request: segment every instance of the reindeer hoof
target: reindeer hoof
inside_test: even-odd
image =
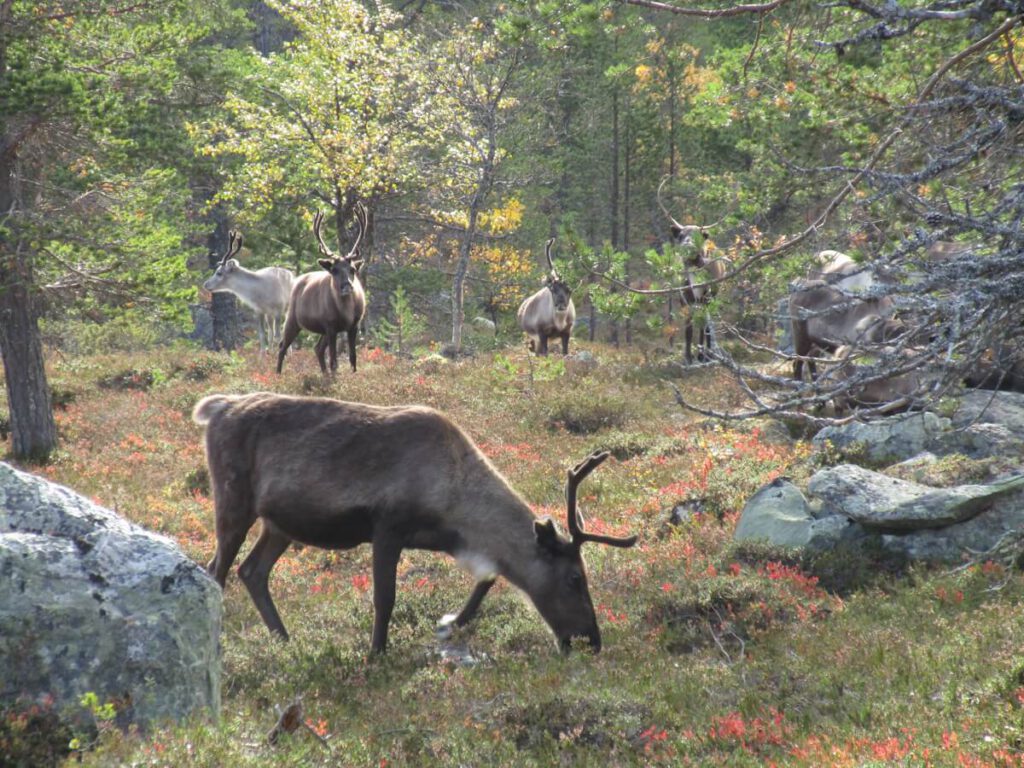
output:
[[[455,622],[458,614],[445,614],[438,622],[435,629],[435,634],[438,640],[447,640],[451,638],[454,633],[456,626]]]

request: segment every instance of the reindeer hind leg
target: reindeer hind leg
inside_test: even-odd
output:
[[[258,611],[269,630],[287,640],[289,636],[271,597],[269,590],[269,576],[272,568],[291,543],[291,539],[275,529],[264,520],[260,536],[253,549],[239,568],[239,576],[245,585]]]
[[[215,555],[207,564],[207,571],[223,589],[230,569],[250,529],[257,518],[251,508],[251,500],[246,497],[229,497],[225,498],[226,494],[218,494],[215,521],[217,543]]]

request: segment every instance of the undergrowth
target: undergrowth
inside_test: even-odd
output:
[[[630,352],[589,346],[597,362],[584,370],[565,365],[535,366],[517,349],[428,367],[377,349],[361,350],[359,373],[323,380],[309,348],[291,353],[281,377],[273,372],[273,358],[252,351],[228,356],[175,347],[149,353],[55,357],[49,371],[52,386],[67,395],[56,415],[62,445],[49,464],[29,468],[176,540],[190,557],[204,564],[214,548],[213,509],[199,428],[189,418],[194,403],[207,393],[269,390],[383,404],[422,403],[444,410],[465,428],[538,513],[564,523],[564,471],[596,448],[614,453],[579,492],[589,530],[616,535],[640,534],[636,548],[587,547],[591,592],[602,628],[604,651],[560,656],[538,614],[507,584],[498,583],[474,623],[454,636],[459,655],[446,654],[433,635],[436,619],[462,605],[473,581],[444,556],[412,551],[403,556],[388,655],[368,657],[372,610],[369,551],[329,552],[306,547],[288,552],[275,568],[270,587],[293,640],[285,644],[270,637],[235,575],[224,593],[223,714],[217,723],[200,713],[184,723],[158,725],[143,733],[106,727],[72,758],[86,765],[321,765],[392,766],[417,765],[1024,766],[1024,663],[1019,650],[1024,611],[1022,580],[994,564],[957,573],[915,568],[863,548],[810,555],[732,542],[732,530],[744,503],[760,486],[782,475],[805,479],[814,463],[807,443],[767,438],[760,429],[701,422],[679,411],[672,392],[659,378],[638,379]],[[19,764],[10,749],[27,751],[20,764],[54,764],[66,759],[69,735],[47,713],[7,710],[1,764]],[[690,399],[709,406],[736,394],[703,369],[678,381]],[[281,708],[301,696],[307,726],[269,745],[266,737]],[[693,511],[673,525],[666,521],[677,504]]]

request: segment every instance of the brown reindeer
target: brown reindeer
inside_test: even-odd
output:
[[[545,255],[550,269],[543,288],[523,301],[517,312],[517,320],[520,327],[530,337],[529,348],[538,355],[547,355],[549,338],[561,337],[563,355],[568,353],[570,338],[575,319],[575,310],[571,297],[571,288],[558,274],[553,265],[551,254],[554,237],[546,242]]]
[[[566,488],[570,539],[560,534],[552,520],[535,518],[528,505],[508,484],[468,436],[443,414],[423,406],[380,407],[332,400],[260,393],[245,395],[213,395],[200,400],[193,413],[195,422],[206,425],[206,450],[215,501],[217,550],[207,569],[222,587],[248,531],[258,518],[263,522],[260,537],[238,571],[268,629],[286,639],[288,635],[268,591],[270,570],[292,541],[328,549],[346,549],[370,542],[373,551],[374,619],[371,647],[374,652],[385,651],[389,621],[395,601],[397,565],[404,548],[447,552],[479,579],[463,610],[443,623],[461,626],[472,617],[497,577],[503,576],[525,593],[554,633],[561,649],[568,650],[574,637],[586,638],[594,650],[601,649],[600,632],[589,592],[581,547],[589,541],[620,547],[632,547],[637,537],[617,538],[583,532],[576,506],[576,486],[609,455],[597,452],[570,471]]]
[[[893,340],[905,331],[903,323],[893,317],[895,309],[893,300],[889,296],[866,297],[852,297],[822,280],[800,281],[789,297],[789,313],[791,321],[794,350],[794,378],[801,380],[803,364],[806,360],[812,382],[816,376],[816,363],[810,356],[824,352],[833,353],[841,345],[876,344]]]
[[[289,347],[302,329],[321,335],[314,348],[322,373],[327,374],[325,351],[329,348],[331,374],[337,371],[337,343],[338,333],[347,333],[349,358],[352,370],[357,371],[356,344],[359,325],[365,311],[366,302],[364,292],[358,277],[358,271],[363,262],[358,256],[358,247],[366,229],[366,213],[362,205],[357,205],[356,210],[359,232],[354,246],[345,257],[336,256],[325,244],[321,234],[323,215],[319,210],[314,217],[314,231],[322,258],[317,261],[324,271],[303,274],[295,280],[282,339],[279,346],[277,372],[281,373],[285,356]]]
[[[917,370],[863,382],[849,384],[832,398],[836,415],[840,416],[860,408],[874,408],[883,413],[893,413],[905,411],[913,407],[919,400],[927,381],[923,373]],[[837,384],[845,384],[856,377],[864,368],[856,362],[856,350],[852,347],[842,344],[832,354],[838,365],[829,375]],[[903,350],[898,357],[906,361],[919,352],[919,350]]]

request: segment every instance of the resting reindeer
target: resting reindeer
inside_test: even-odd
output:
[[[200,400],[193,413],[195,422],[206,425],[206,452],[215,500],[217,551],[207,568],[221,587],[249,529],[259,517],[263,521],[260,537],[238,571],[268,629],[287,639],[288,635],[267,589],[270,570],[292,541],[329,549],[346,549],[370,542],[373,550],[374,618],[371,649],[385,651],[389,621],[395,601],[397,567],[403,548],[446,551],[479,579],[469,601],[450,623],[460,626],[471,618],[499,574],[525,593],[554,633],[561,649],[568,650],[573,637],[585,637],[596,651],[602,646],[580,547],[589,541],[620,547],[633,546],[637,537],[617,538],[583,532],[576,507],[576,486],[609,455],[596,452],[570,472],[566,489],[570,538],[564,538],[550,519],[539,520],[459,426],[435,410],[421,406],[381,407],[323,399],[259,393],[244,395],[213,395]]]
[[[690,364],[693,360],[692,350],[693,340],[693,316],[695,307],[706,307],[717,294],[719,282],[694,283],[691,269],[701,270],[713,281],[720,281],[728,273],[729,260],[724,257],[707,260],[706,235],[717,223],[704,226],[681,224],[673,218],[661,200],[661,191],[668,177],[661,182],[657,191],[658,204],[671,223],[671,237],[673,245],[684,250],[684,273],[687,286],[679,291],[679,298],[687,308],[685,328],[685,361]],[[701,323],[697,341],[698,360],[704,361],[713,342],[711,325],[705,316]]]
[[[549,269],[549,274],[542,289],[524,300],[517,312],[517,320],[520,327],[530,338],[529,348],[538,355],[548,355],[548,339],[556,336],[561,338],[563,354],[568,354],[570,338],[575,319],[575,310],[571,297],[571,289],[560,277],[554,267],[551,256],[551,248],[555,238],[551,238],[546,242],[545,253]]]
[[[889,296],[865,297],[852,297],[820,280],[800,281],[788,300],[794,348],[794,378],[801,380],[804,358],[823,352],[833,353],[838,346],[886,342],[898,336],[905,330],[903,324],[893,317],[895,304]],[[806,359],[812,382],[816,376],[816,366],[813,359]]]
[[[314,348],[322,373],[327,374],[325,351],[329,348],[331,374],[337,371],[337,336],[343,332],[347,334],[349,358],[352,370],[356,372],[356,344],[359,325],[365,311],[365,295],[357,273],[363,262],[358,257],[358,248],[366,228],[365,209],[359,204],[356,209],[359,232],[354,246],[346,256],[338,257],[328,249],[321,235],[323,216],[318,210],[314,217],[314,231],[322,257],[317,263],[326,271],[303,274],[296,279],[293,289],[283,336],[278,351],[277,372],[281,373],[287,350],[302,329],[321,335]]]
[[[243,268],[235,258],[242,246],[243,239],[241,234],[233,231],[229,233],[229,245],[214,273],[203,285],[204,289],[213,292],[231,292],[257,313],[257,328],[261,352],[268,352],[269,344],[278,342],[281,336],[282,322],[286,313],[294,279],[292,271],[279,267],[269,267],[254,271]]]
[[[856,351],[854,347],[843,345],[837,348],[832,355],[839,364],[828,374],[838,385],[850,382],[844,390],[836,394],[833,399],[836,414],[840,415],[861,407],[880,408],[882,413],[891,413],[908,410],[916,404],[928,382],[927,375],[920,370],[912,370],[883,378],[876,378],[859,383],[853,380],[864,371],[864,367],[855,363]],[[920,350],[906,349],[898,352],[898,360],[912,360],[915,355],[920,354]]]

